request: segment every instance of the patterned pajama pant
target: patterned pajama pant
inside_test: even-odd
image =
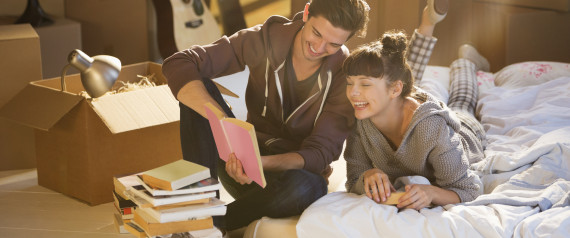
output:
[[[464,124],[471,129],[478,139],[480,139],[484,148],[485,140],[485,134],[484,129],[475,116],[475,109],[478,99],[478,85],[476,73],[477,71],[476,65],[472,62],[466,59],[456,59],[450,66],[450,76],[451,80],[450,91],[450,95],[448,103],[448,107],[453,110]]]
[[[478,87],[476,74],[477,69],[474,63],[466,59],[458,59],[452,63],[450,74],[451,79],[450,96],[448,103],[448,107],[453,110],[461,121],[466,130],[461,130],[460,134],[462,134],[464,144],[468,151],[473,152],[469,158],[474,161],[480,160],[483,156],[483,151],[486,145],[485,132],[481,124],[475,117],[475,110],[478,98]],[[407,55],[407,61],[411,68],[415,81],[415,85],[419,85],[425,69],[437,40],[436,38],[423,36],[416,30],[412,36],[409,43]]]

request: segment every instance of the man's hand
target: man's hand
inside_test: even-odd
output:
[[[231,153],[229,158],[227,162],[226,160],[226,165],[225,169],[229,176],[233,178],[234,180],[242,185],[246,184],[250,184],[252,183],[252,179],[251,179],[244,173],[243,168],[241,163],[237,158],[234,153]]]
[[[392,191],[393,193],[395,190],[393,186],[389,180],[388,176],[382,171],[379,169],[376,168],[365,171],[363,179],[364,181],[364,189],[366,193],[367,197],[377,202],[385,202],[390,195]]]

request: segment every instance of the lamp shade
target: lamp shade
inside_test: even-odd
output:
[[[76,49],[69,54],[68,59],[69,64],[66,68],[70,65],[78,69],[80,73],[82,83],[85,90],[92,98],[96,98],[102,96],[112,88],[121,70],[121,61],[115,57],[106,55],[101,55],[90,57],[80,50]],[[63,79],[66,70],[65,68],[62,77],[62,90],[65,90],[65,83]]]

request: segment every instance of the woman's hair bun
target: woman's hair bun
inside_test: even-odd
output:
[[[389,31],[384,33],[381,40],[382,45],[383,45],[381,54],[390,57],[395,57],[403,59],[406,52],[408,42],[406,35],[403,31]]]

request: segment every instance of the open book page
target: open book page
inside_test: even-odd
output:
[[[261,186],[264,187],[266,183],[264,175],[256,135],[252,124],[233,118],[224,118],[223,124],[229,140],[232,144],[233,152],[241,162],[246,175]]]
[[[229,143],[225,132],[222,123],[224,117],[223,113],[212,104],[209,103],[205,105],[206,112],[209,122],[220,158],[226,161],[228,160],[232,150]]]
[[[206,111],[212,132],[215,140],[219,155],[224,161],[228,160],[230,154],[234,153],[241,163],[247,176],[262,187],[266,187],[266,181],[265,179],[255,132],[253,125],[247,122],[234,118],[224,118],[220,110],[211,104],[207,103],[205,106]]]

